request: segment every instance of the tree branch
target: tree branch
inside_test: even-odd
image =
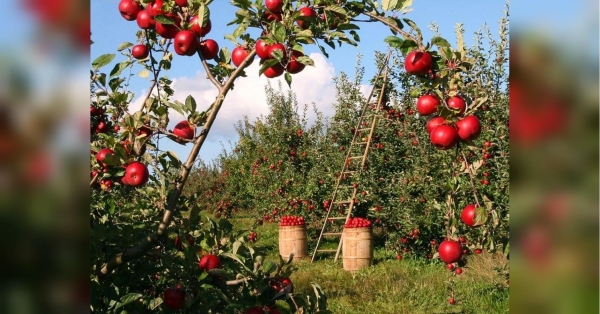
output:
[[[105,276],[115,269],[123,264],[140,257],[146,253],[152,246],[164,233],[171,220],[173,214],[191,169],[208,134],[213,124],[227,94],[231,88],[235,80],[254,57],[257,51],[252,50],[247,57],[230,76],[224,85],[221,86],[219,94],[216,99],[212,109],[203,127],[203,130],[194,142],[194,145],[177,181],[175,187],[169,199],[162,219],[156,232],[148,236],[137,245],[114,257],[102,266],[99,273],[99,277]]]
[[[199,48],[198,47],[197,51],[197,55],[198,55],[205,70],[207,74],[207,77],[213,84],[218,89],[219,93],[222,93],[224,88],[222,84],[216,80],[216,79],[210,70],[207,62],[204,58]]]
[[[414,40],[417,44],[420,50],[424,50],[425,48],[421,41],[416,38],[396,25],[391,23],[391,22],[384,18],[384,16],[380,16],[374,13],[370,12],[363,12],[363,13],[371,18],[376,20],[384,24],[396,32],[401,34],[406,38]]]

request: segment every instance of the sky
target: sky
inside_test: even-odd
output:
[[[300,106],[314,103],[320,111],[326,115],[332,112],[332,104],[335,98],[333,79],[343,71],[353,77],[358,54],[364,56],[362,65],[366,67],[363,85],[375,74],[376,70],[373,62],[375,51],[386,52],[388,48],[383,39],[393,34],[386,27],[378,23],[359,23],[361,40],[357,47],[345,45],[334,50],[328,48],[329,59],[325,58],[319,51],[317,45],[305,46],[305,51],[315,62],[315,67],[308,67],[302,72],[293,76],[292,90],[296,93]],[[413,2],[413,10],[404,16],[414,21],[421,29],[425,40],[434,36],[427,26],[432,22],[436,23],[442,36],[451,42],[455,42],[455,23],[462,23],[465,30],[465,43],[470,46],[473,42],[474,33],[485,24],[489,26],[493,34],[497,34],[498,22],[502,17],[506,2],[501,0],[479,1],[456,0],[452,1],[438,0],[418,1]],[[268,113],[264,88],[268,82],[277,88],[280,78],[268,80],[264,76],[258,77],[258,62],[254,62],[246,72],[249,77],[237,79],[234,90],[229,93],[219,114],[213,128],[200,152],[200,157],[205,161],[210,161],[237,139],[234,124],[246,115],[252,120],[262,114]],[[126,58],[115,51],[121,42],[134,42],[138,27],[135,21],[129,22],[122,18],[118,11],[119,0],[91,0],[91,30],[93,43],[90,54],[91,60],[104,53],[117,53],[114,63],[122,61]],[[205,79],[205,73],[197,57],[183,57],[175,54],[172,68],[168,73],[169,78],[173,79],[174,98],[183,102],[190,93],[197,101],[199,110],[211,104],[217,93],[209,81]],[[210,4],[212,29],[206,37],[216,40],[221,47],[227,47],[230,51],[236,46],[223,36],[233,32],[234,26],[225,26],[233,19],[236,8],[227,1],[219,0]],[[137,77],[131,81],[130,89],[137,94],[130,106],[130,110],[138,110],[142,101],[141,97],[147,92],[150,82]],[[159,146],[174,151],[181,159],[185,159],[191,149],[191,143],[185,146],[167,140]],[[180,114],[171,113],[171,126],[184,119]],[[103,71],[110,71],[113,65],[108,65]],[[282,83],[283,89],[287,91],[287,85]],[[365,91],[371,90],[365,85]]]

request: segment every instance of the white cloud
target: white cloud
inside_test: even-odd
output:
[[[234,89],[229,92],[220,110],[214,125],[207,140],[213,142],[236,140],[236,135],[234,125],[246,115],[252,120],[259,116],[268,114],[268,107],[266,99],[265,86],[269,83],[277,90],[280,83],[285,93],[290,89],[282,76],[275,79],[268,79],[263,76],[258,77],[259,63],[256,59],[246,70],[247,77],[241,77],[236,80]],[[312,108],[312,103],[327,116],[333,113],[332,105],[336,98],[334,82],[335,69],[332,63],[328,62],[321,54],[313,53],[309,56],[314,60],[314,67],[307,66],[301,73],[293,75],[292,89],[296,96],[300,109],[302,109],[305,103],[309,105],[308,116],[314,119],[314,114]],[[204,110],[214,101],[217,94],[216,88],[206,78],[205,71],[198,71],[192,76],[174,77],[172,87],[175,93],[173,98],[183,102],[188,95],[192,95],[196,100],[199,110]],[[129,108],[131,112],[139,110],[142,106],[143,98],[148,91],[142,91],[139,97],[132,102]],[[170,127],[185,118],[171,109],[170,114]]]

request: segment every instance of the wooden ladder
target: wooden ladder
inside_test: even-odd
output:
[[[311,262],[315,260],[317,253],[329,253],[336,252],[334,262],[337,262],[343,244],[342,232],[327,232],[329,224],[333,225],[336,221],[345,223],[351,216],[354,205],[354,199],[356,198],[358,187],[353,184],[349,185],[341,183],[354,175],[359,173],[365,166],[370,149],[371,141],[377,122],[384,97],[384,92],[387,81],[388,71],[388,64],[391,52],[389,52],[378,74],[377,78],[382,78],[381,90],[379,91],[377,106],[373,109],[371,108],[370,101],[373,96],[376,87],[373,88],[362,109],[361,114],[358,120],[350,146],[347,150],[342,169],[339,174],[329,206],[326,207],[327,213],[322,228],[312,255]],[[329,249],[319,249],[324,236],[340,237],[337,250]],[[349,205],[345,216],[332,216],[334,205]],[[348,200],[337,200],[340,189],[352,189],[351,195]],[[351,167],[356,160],[360,160],[360,165],[357,169]],[[366,131],[369,132],[366,142],[360,134]],[[370,127],[365,127],[364,121],[370,120]],[[353,154],[355,150],[362,151],[362,154]],[[385,68],[383,76],[381,74]]]

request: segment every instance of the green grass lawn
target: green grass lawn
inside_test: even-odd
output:
[[[294,284],[295,292],[310,293],[310,281],[320,285],[326,293],[330,310],[334,313],[362,314],[379,313],[509,313],[509,291],[502,279],[494,272],[494,267],[499,267],[504,258],[490,254],[472,255],[468,257],[462,274],[456,276],[444,267],[443,262],[418,259],[395,260],[395,254],[376,247],[374,254],[374,266],[362,269],[353,275],[342,268],[341,256],[337,263],[333,263],[334,255],[326,256],[314,262],[306,261],[295,262],[299,270],[290,277]],[[258,234],[256,246],[265,248],[270,252],[267,259],[278,260],[278,224],[265,224],[254,229]],[[250,218],[236,218],[231,221],[238,229],[250,229],[254,220]],[[455,305],[449,305],[448,300],[452,294],[452,285],[454,291]],[[309,255],[313,253],[314,243],[309,242]],[[336,247],[337,243],[331,242],[331,246]]]

